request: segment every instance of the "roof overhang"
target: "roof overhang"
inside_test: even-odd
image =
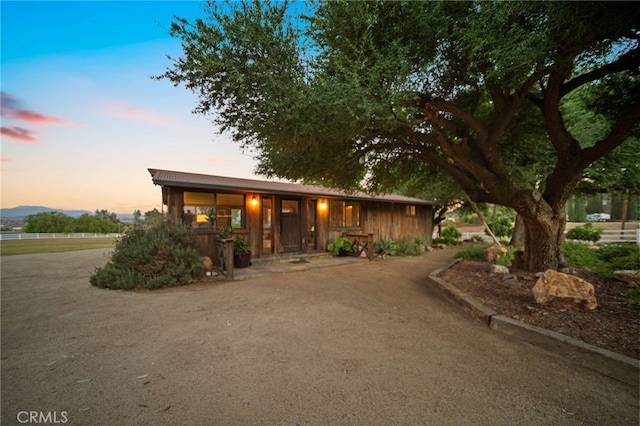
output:
[[[177,187],[185,189],[195,189],[236,192],[248,192],[281,195],[314,196],[329,198],[341,198],[358,200],[425,205],[440,205],[437,202],[394,194],[370,194],[362,192],[353,192],[319,186],[238,178],[156,169],[149,168],[153,183],[165,187]]]

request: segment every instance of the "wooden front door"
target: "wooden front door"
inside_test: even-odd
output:
[[[299,200],[289,199],[281,199],[280,220],[281,224],[280,231],[280,240],[283,252],[297,252],[302,250],[301,225],[300,202]]]

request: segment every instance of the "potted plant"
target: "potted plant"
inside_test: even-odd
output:
[[[251,265],[251,255],[249,243],[248,239],[244,235],[234,234],[234,267],[239,268],[243,268],[247,267]]]
[[[352,247],[352,243],[348,238],[344,237],[337,237],[334,241],[327,246],[327,250],[334,256],[347,256],[351,251]]]

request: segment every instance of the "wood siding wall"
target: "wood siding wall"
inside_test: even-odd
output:
[[[315,201],[316,211],[314,233],[316,240],[315,245],[317,251],[325,251],[328,244],[344,232],[372,233],[374,241],[390,238],[397,240],[410,240],[417,236],[423,237],[429,245],[432,240],[432,206],[415,205],[416,216],[406,215],[406,204],[370,201],[360,201],[360,227],[334,228],[329,227],[329,199],[314,197],[272,195],[272,236],[273,254],[281,254],[280,231],[281,199],[297,199],[300,203],[301,235],[301,246],[303,251],[312,251],[312,243],[309,239],[310,221],[313,215],[308,209],[309,201]],[[262,198],[270,196],[267,194],[245,193],[246,218],[246,229],[235,231],[249,238],[252,256],[259,258],[272,253],[262,253]],[[165,187],[163,193],[169,217],[177,221],[182,221],[183,201],[183,193],[189,189]],[[199,231],[195,233],[200,254],[209,256],[217,264],[216,231]],[[252,203],[255,196],[256,204]]]

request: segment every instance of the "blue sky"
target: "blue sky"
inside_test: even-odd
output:
[[[174,87],[170,82],[152,80],[149,76],[161,74],[171,64],[165,55],[180,56],[180,42],[167,34],[174,15],[192,19],[202,15],[202,3],[191,1],[93,1],[45,2],[1,0],[0,4],[1,24],[1,49],[2,133],[0,158],[2,193],[0,207],[7,208],[23,205],[41,205],[62,209],[106,209],[119,213],[130,213],[139,208],[143,212],[160,207],[161,193],[152,183],[147,168],[158,168],[248,178],[260,178],[253,175],[255,163],[250,153],[242,153],[238,145],[231,143],[229,136],[219,134],[209,118],[191,113],[196,104],[196,96],[183,87]]]

